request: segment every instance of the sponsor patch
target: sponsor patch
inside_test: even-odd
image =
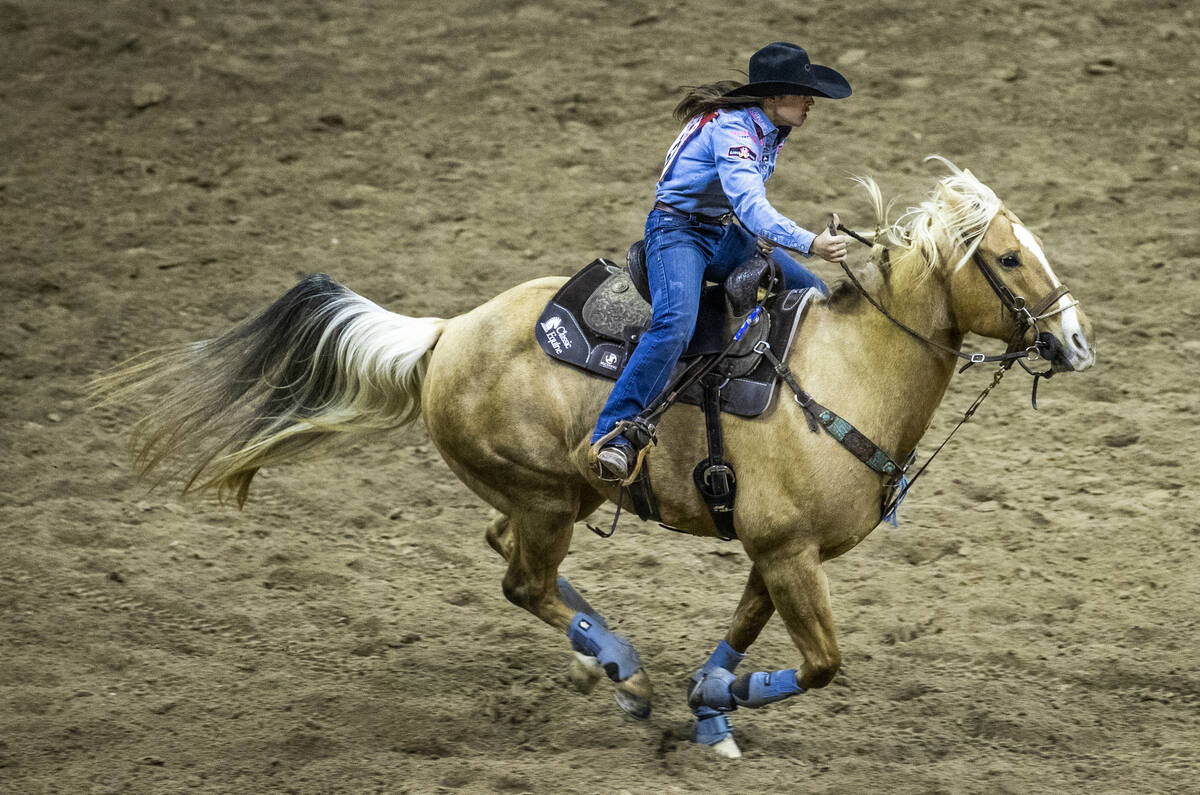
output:
[[[546,338],[547,342],[552,348],[556,355],[562,355],[564,350],[572,347],[567,330],[562,324],[562,320],[559,316],[555,316],[540,324]]]
[[[749,146],[742,145],[730,147],[728,151],[728,156],[734,159],[749,160],[757,160],[757,153],[752,150]]]

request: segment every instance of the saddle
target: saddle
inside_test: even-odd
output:
[[[696,465],[692,477],[721,537],[727,541],[737,537],[732,520],[737,476],[723,456],[720,412],[750,417],[760,414],[769,406],[782,371],[777,364],[785,357],[811,297],[811,289],[772,293],[774,275],[770,261],[756,256],[734,270],[722,284],[703,286],[696,330],[668,383],[692,383],[679,394],[678,400],[704,407],[708,456]],[[540,347],[553,358],[608,378],[616,379],[652,319],[642,240],[629,249],[625,269],[601,257],[583,268],[556,293],[537,321],[536,334]],[[641,519],[660,519],[646,466],[627,487],[635,510]],[[689,379],[686,374],[693,365],[710,368],[701,378]],[[766,299],[760,303],[759,292],[766,282]]]
[[[672,381],[699,358],[720,353],[749,318],[749,325],[712,374],[722,377],[719,410],[745,417],[758,416],[768,407],[780,379],[776,370],[756,348],[764,341],[778,358],[785,357],[811,296],[811,290],[790,290],[772,296],[759,314],[750,318],[758,304],[760,286],[768,274],[769,262],[757,257],[735,269],[723,284],[703,286],[695,333],[671,375]],[[617,379],[652,317],[641,240],[630,249],[625,269],[602,257],[591,262],[569,280],[548,303],[537,321],[536,336],[541,349],[553,358],[611,379]],[[683,392],[679,400],[694,405],[704,405],[703,387],[698,383]]]

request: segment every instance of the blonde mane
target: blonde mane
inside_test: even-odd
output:
[[[868,192],[875,212],[877,228],[875,240],[876,246],[900,249],[891,256],[893,261],[905,255],[914,255],[926,265],[925,276],[943,267],[943,257],[960,247],[968,248],[966,257],[971,254],[990,223],[1002,207],[1002,203],[992,190],[980,181],[968,170],[960,169],[948,160],[938,155],[929,155],[925,160],[938,160],[952,172],[940,180],[937,185],[919,205],[909,208],[892,222],[888,220],[889,208],[885,208],[880,189],[872,178],[856,177],[856,181]]]

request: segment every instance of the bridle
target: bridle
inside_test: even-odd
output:
[[[1051,308],[1070,292],[1066,285],[1060,284],[1036,302],[1031,308],[1024,297],[1013,292],[1003,281],[977,249],[999,211],[999,207],[979,235],[969,246],[959,262],[960,267],[969,259],[975,264],[1003,307],[1013,316],[1016,326],[1005,352],[1000,354],[966,353],[926,337],[898,320],[867,291],[843,260],[840,264],[854,288],[877,310],[905,332],[928,346],[966,361],[960,372],[976,364],[1000,361],[1006,370],[1016,361],[1034,377],[1034,404],[1036,409],[1037,378],[1049,378],[1053,370],[1033,371],[1024,362],[1050,358],[1054,338],[1044,339],[1038,323],[1077,305],[1077,300],[1050,312]],[[864,245],[873,246],[873,242],[841,224],[830,222],[831,235],[841,231]],[[1033,344],[1022,348],[1022,341],[1031,328],[1035,333]],[[884,261],[888,260],[888,250],[884,248]]]
[[[1052,358],[1057,343],[1052,335],[1042,333],[1038,322],[1061,313],[1078,304],[1076,299],[1054,310],[1050,309],[1071,291],[1061,283],[1030,307],[1026,299],[1007,286],[978,250],[980,243],[1001,209],[997,208],[980,234],[968,247],[955,269],[970,259],[977,267],[1003,307],[1013,316],[1016,325],[1005,352],[1001,354],[987,355],[980,353],[967,354],[924,336],[896,319],[866,290],[844,261],[840,263],[852,285],[872,306],[905,332],[930,347],[966,360],[959,373],[979,363],[1000,362],[999,366],[991,382],[979,395],[933,453],[910,479],[905,474],[917,455],[914,448],[894,487],[894,496],[887,500],[881,516],[895,521],[895,511],[908,492],[959,429],[967,422],[1015,362],[1033,377],[1032,406],[1037,410],[1037,390],[1040,379],[1052,377],[1054,371],[1052,365],[1043,371],[1032,370],[1026,362]],[[831,219],[829,228],[832,235],[840,230],[864,245],[874,246],[873,242]],[[1033,344],[1023,348],[1023,339],[1031,328],[1035,332]],[[888,262],[888,249],[883,248],[884,263]]]

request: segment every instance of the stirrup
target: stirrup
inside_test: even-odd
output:
[[[623,487],[628,487],[638,479],[651,443],[657,443],[654,426],[639,420],[619,420],[610,431],[598,439],[591,447],[588,454],[589,467],[604,482],[616,483]],[[647,442],[640,446],[632,440],[629,441],[637,453],[627,477],[622,480],[618,480],[605,478],[598,457],[600,450],[615,437],[624,433],[632,430],[636,436],[646,438]],[[628,433],[625,438],[629,440]]]

